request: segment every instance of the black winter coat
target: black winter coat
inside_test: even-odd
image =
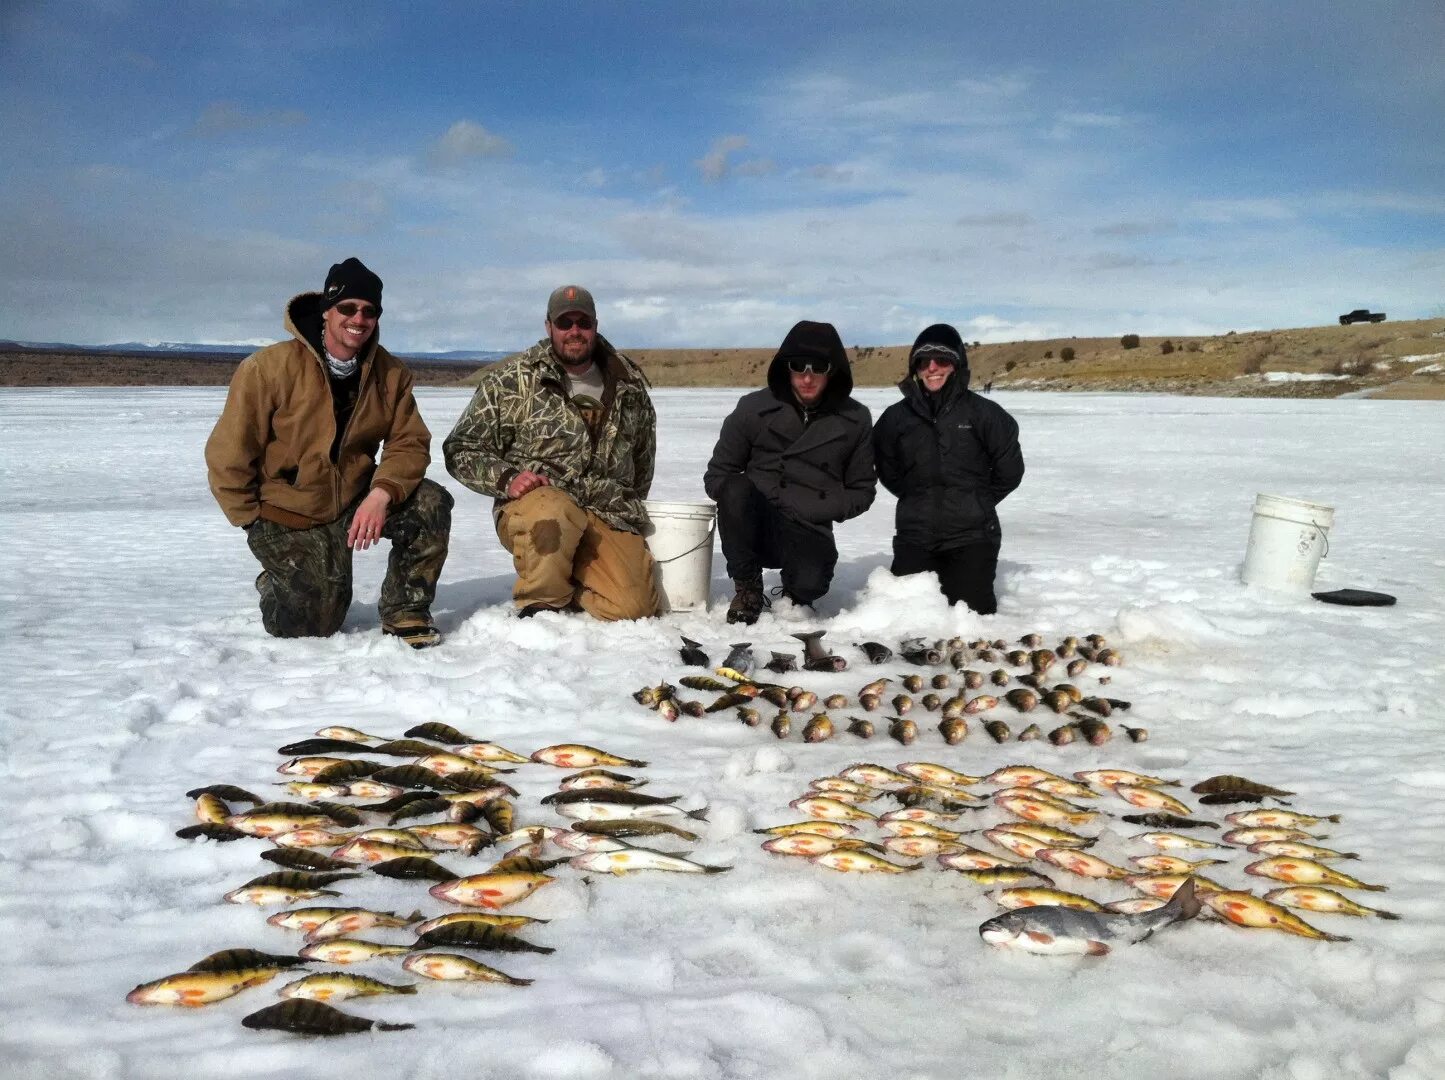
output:
[[[875,499],[876,482],[871,435],[871,416],[867,407],[851,398],[852,379],[845,359],[840,370],[835,370],[816,408],[803,411],[793,397],[785,363],[775,360],[769,369],[769,387],[745,395],[725,420],[703,479],[707,495],[716,500],[727,476],[744,473],[765,498],[789,518],[829,533],[832,525],[863,514]]]
[[[1025,469],[1018,438],[1018,424],[1003,407],[966,389],[966,367],[939,391],[936,402],[911,374],[898,385],[905,397],[884,410],[872,434],[879,481],[898,498],[895,532],[899,541],[933,552],[986,542],[999,543],[1000,525],[995,506],[1020,485]]]

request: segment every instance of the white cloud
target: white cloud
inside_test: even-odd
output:
[[[428,160],[434,165],[440,167],[453,167],[478,158],[501,158],[510,156],[514,151],[512,144],[505,138],[488,131],[485,127],[471,120],[463,119],[455,122],[446,132],[433,142],[428,151]]]
[[[707,154],[695,162],[704,180],[711,183],[721,181],[728,173],[730,168],[729,155],[746,148],[749,143],[745,135],[726,135],[716,138]]]

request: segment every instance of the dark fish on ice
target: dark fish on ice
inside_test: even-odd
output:
[[[1185,817],[1161,811],[1139,814],[1123,815],[1122,820],[1134,824],[1139,824],[1159,829],[1197,828],[1202,827],[1218,829],[1219,825],[1212,822]]]
[[[440,722],[427,722],[412,727],[403,732],[404,737],[411,737],[427,739],[447,745],[458,745],[484,741],[463,733],[451,726]]]
[[[216,784],[192,789],[185,794],[187,798],[196,799],[203,795],[212,795],[228,803],[235,802],[249,802],[255,805],[260,805],[264,801],[245,789],[229,784]]]
[[[884,663],[893,658],[893,651],[881,643],[869,641],[857,644],[871,663],[876,664]]]
[[[346,1013],[322,1002],[308,999],[289,999],[247,1015],[241,1021],[242,1025],[250,1029],[287,1031],[295,1034],[329,1036],[361,1032],[370,1030],[393,1031],[413,1029],[414,1025],[382,1023]]]
[[[1144,940],[1162,927],[1197,917],[1201,909],[1192,878],[1177,890],[1167,904],[1153,911],[1135,915],[1101,913],[1060,906],[1042,906],[1017,909],[987,920],[979,928],[980,937],[990,945],[1046,955],[1106,955],[1114,945],[1135,943]]]
[[[1295,792],[1272,787],[1249,780],[1241,776],[1231,775],[1217,775],[1193,785],[1190,789],[1193,793],[1242,792],[1279,798],[1296,794]]]
[[[699,643],[684,636],[681,638],[683,645],[680,651],[681,660],[686,665],[706,668],[710,666],[709,658],[702,649]]]
[[[805,660],[804,668],[813,671],[841,671],[846,669],[847,663],[843,658],[829,654],[823,647],[822,641],[825,631],[817,630],[791,635],[803,643]]]
[[[751,643],[735,643],[730,646],[730,651],[722,666],[740,674],[745,675],[751,671],[755,665],[755,661],[751,648]]]

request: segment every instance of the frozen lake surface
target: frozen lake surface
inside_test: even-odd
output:
[[[32,1078],[440,1076],[530,1078],[957,1077],[1437,1078],[1445,1074],[1445,622],[1445,410],[1437,403],[998,393],[1020,422],[1028,475],[1006,504],[997,616],[947,608],[931,580],[887,574],[892,499],[839,529],[840,571],[816,615],[780,609],[746,632],[723,622],[729,590],[717,555],[712,610],[617,626],[577,617],[511,618],[511,562],[494,538],[489,503],[432,469],[458,500],[436,614],[447,643],[418,654],[379,634],[375,605],[385,554],[358,555],[356,600],[343,633],[326,641],[269,640],[255,611],[254,562],[207,492],[201,449],[224,399],[221,389],[0,390],[0,578],[6,694],[0,704],[0,1009],[7,1076]],[[287,977],[201,1010],[129,1006],[125,993],[228,946],[294,953],[300,937],[265,924],[272,910],[221,903],[221,894],[274,867],[257,858],[266,841],[186,842],[173,833],[195,819],[188,788],[225,781],[282,799],[276,747],[336,724],[390,737],[434,719],[526,754],[549,743],[580,741],[649,761],[646,789],[709,808],[698,844],[658,844],[733,870],[725,875],[588,875],[569,867],[515,910],[551,921],[523,935],[557,952],[483,957],[534,986],[424,983],[387,958],[350,969],[392,982],[422,982],[415,996],[362,999],[341,1008],[416,1029],[317,1041],[241,1028],[239,1018],[273,1002]],[[1295,791],[1294,810],[1342,816],[1320,843],[1361,855],[1336,867],[1390,890],[1348,895],[1399,914],[1398,922],[1302,912],[1310,923],[1354,940],[1335,944],[1196,920],[1101,958],[1045,958],[988,949],[976,927],[998,911],[987,890],[935,864],[902,876],[843,874],[762,851],[752,829],[788,822],[810,781],[856,762],[934,761],[978,776],[1012,763],[1061,771],[1122,767],[1191,782],[1231,772]],[[853,641],[1103,633],[1125,656],[1106,692],[1134,703],[1129,721],[1151,730],[1148,743],[994,745],[979,729],[949,748],[921,708],[915,745],[841,735],[826,743],[781,742],[727,713],[670,724],[631,701],[630,691],[680,675],[679,633],[701,641],[718,664],[730,643],[750,638],[759,654],[798,648],[792,632],[818,627],[851,667],[843,673],[792,677],[823,695],[908,669],[867,665]],[[1257,491],[1322,502],[1337,510],[1317,588],[1360,586],[1398,595],[1394,609],[1347,609],[1243,587],[1237,577]],[[700,499],[703,464],[737,390],[661,390],[657,500]],[[436,914],[449,909],[417,883],[370,876],[338,884],[340,904]],[[539,802],[563,773],[530,763],[513,774],[519,824],[566,824]],[[1115,863],[1149,851],[1117,816],[1133,809],[1106,794],[1095,853]],[[420,391],[435,451],[469,396],[463,390]],[[1276,887],[1242,871],[1253,855],[1239,850],[1206,873],[1233,889]],[[1056,871],[1058,885],[1106,901],[1133,890]],[[497,854],[438,856],[459,873],[479,873]],[[990,806],[958,824],[972,830],[1005,818]],[[860,394],[877,416],[892,390]],[[1211,821],[1241,807],[1200,808]]]

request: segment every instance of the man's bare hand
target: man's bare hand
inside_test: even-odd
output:
[[[507,489],[507,496],[511,499],[516,499],[538,487],[550,485],[550,480],[543,474],[524,469],[512,480]]]
[[[374,488],[357,508],[347,535],[347,542],[350,547],[357,550],[365,550],[380,540],[391,499],[390,495],[384,488]]]

